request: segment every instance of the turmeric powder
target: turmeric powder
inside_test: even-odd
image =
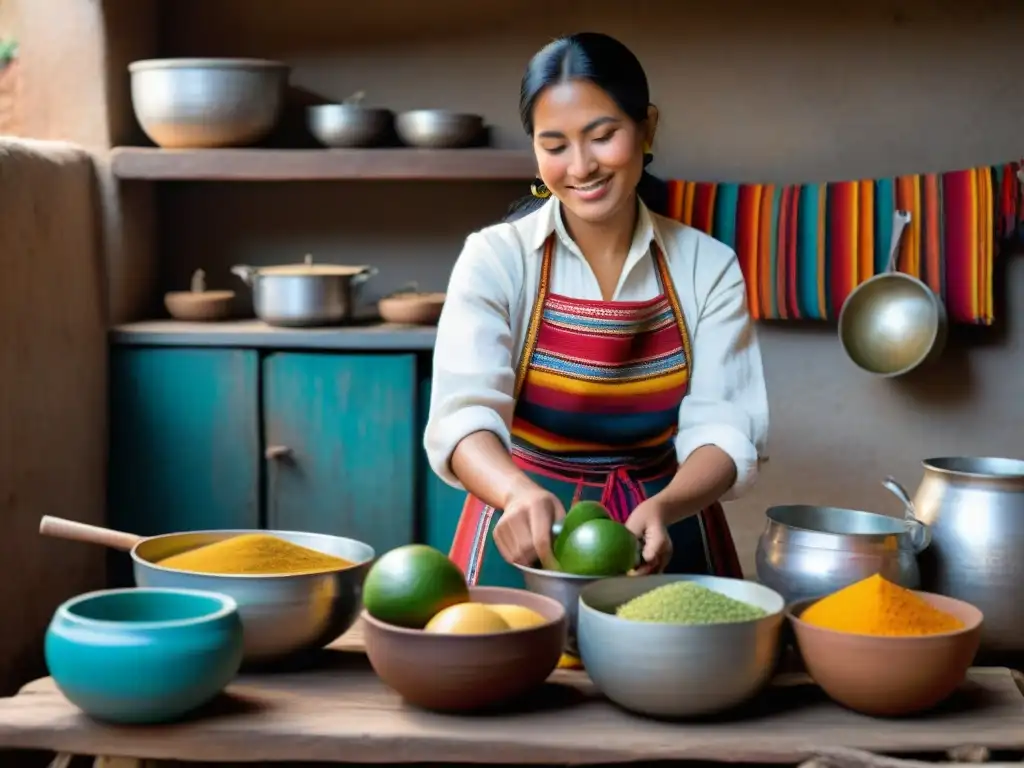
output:
[[[881,636],[919,636],[945,633],[961,629],[965,626],[958,618],[935,608],[913,592],[892,583],[877,574],[842,589],[814,603],[799,616],[802,621],[822,628],[851,633]]]
[[[177,554],[159,561],[161,567],[198,573],[229,575],[245,575],[301,574],[337,570],[352,567],[354,563],[338,557],[301,546],[269,534],[254,533],[239,535]]]

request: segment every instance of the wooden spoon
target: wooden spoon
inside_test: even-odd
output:
[[[46,515],[41,518],[39,529],[39,533],[44,536],[100,545],[116,550],[128,552],[135,546],[146,539],[134,534]]]

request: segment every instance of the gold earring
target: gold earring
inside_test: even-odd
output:
[[[647,155],[652,154],[652,147],[650,142],[645,141],[643,145],[643,154]]]
[[[546,199],[551,196],[551,192],[541,180],[538,179],[530,185],[531,194],[536,198],[541,199]]]

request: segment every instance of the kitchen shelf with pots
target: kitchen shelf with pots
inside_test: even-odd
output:
[[[434,149],[396,148],[358,149],[164,149],[145,147],[117,147],[110,152],[113,176],[127,180],[168,181],[278,181],[382,180],[403,181],[518,181],[534,178],[535,160],[531,151],[486,148]]]

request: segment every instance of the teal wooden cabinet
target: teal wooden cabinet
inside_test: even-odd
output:
[[[260,484],[259,363],[256,351],[215,349],[208,350],[117,347],[111,349],[109,463],[108,481],[109,525],[141,536],[196,529],[258,527],[260,518]],[[126,557],[113,558],[111,577],[117,583],[131,583]]]
[[[420,471],[423,489],[422,520],[420,535],[424,542],[447,554],[450,548],[465,499],[465,493],[450,486],[438,478],[430,468],[422,444],[422,436],[425,430],[429,409],[431,382],[428,376],[420,382],[420,423],[419,427],[420,443],[417,447],[420,460]]]
[[[416,358],[413,354],[364,355],[282,352],[267,355],[262,364],[262,408],[266,454],[266,495],[268,528],[310,531],[351,537],[367,542],[380,553],[415,540],[418,440]]]

